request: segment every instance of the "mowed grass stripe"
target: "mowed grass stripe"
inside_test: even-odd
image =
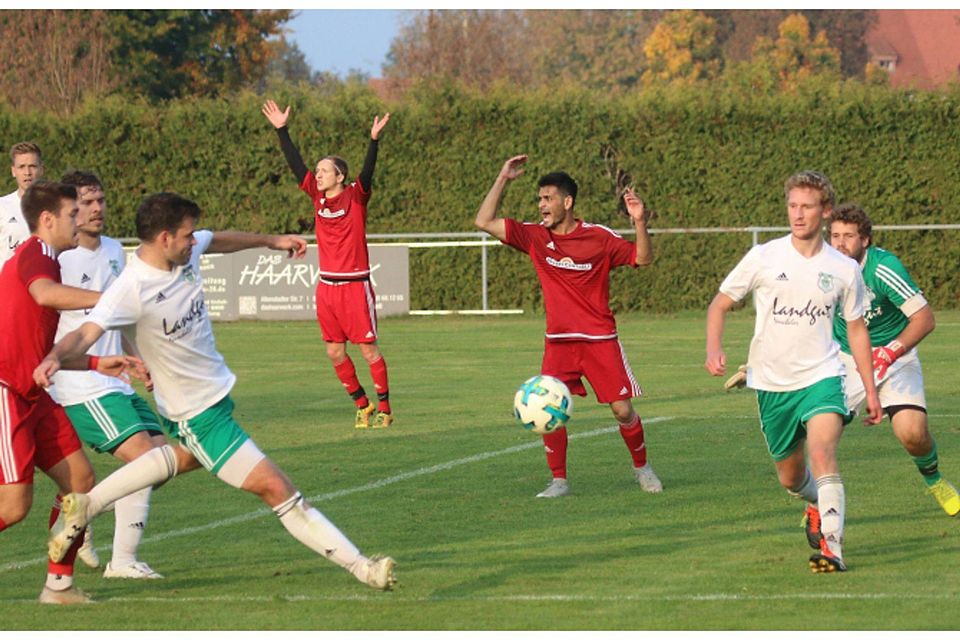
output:
[[[542,447],[542,442],[538,437],[531,442],[495,451],[489,451],[466,457],[411,471],[356,487],[307,497],[308,502],[316,503],[328,501],[363,492],[379,489],[403,481],[452,469],[464,465],[483,461],[505,455]],[[250,521],[268,515],[272,515],[272,511],[265,507],[254,511],[196,526],[144,536],[141,545],[190,535]],[[31,559],[11,562],[0,566],[0,573],[47,562],[45,556]],[[619,427],[614,426],[570,435],[569,440],[584,439],[618,431]],[[643,420],[645,424],[654,424],[671,420],[671,417],[659,416]],[[112,551],[112,545],[96,546],[98,552]],[[202,469],[193,473],[205,473]]]

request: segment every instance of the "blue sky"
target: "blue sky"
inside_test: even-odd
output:
[[[331,71],[344,78],[351,69],[357,69],[373,77],[381,77],[381,66],[385,61],[387,52],[404,16],[409,16],[410,11],[369,9],[360,10],[299,9],[295,18],[286,24],[290,31],[288,38],[297,43],[314,71]]]

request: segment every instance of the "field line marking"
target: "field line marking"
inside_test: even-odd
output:
[[[867,601],[890,600],[938,601],[943,600],[954,601],[960,597],[960,593],[907,594],[903,593],[801,593],[757,594],[719,593],[669,595],[665,594],[645,593],[604,596],[576,594],[521,594],[454,596],[407,596],[396,594],[367,594],[327,596],[292,594],[259,596],[232,596],[228,595],[194,596],[122,596],[102,599],[90,605],[118,603],[231,603],[258,602],[360,602],[423,603],[468,602],[739,602],[796,601]],[[36,599],[8,599],[0,602],[17,603],[35,603]]]
[[[324,502],[354,494],[379,489],[402,481],[451,469],[460,466],[526,450],[542,447],[542,441],[537,439],[530,442],[494,451],[490,451],[407,472],[347,489],[312,496],[305,498],[312,503]],[[272,509],[263,507],[254,511],[205,524],[166,532],[144,537],[141,544],[185,536],[222,527],[241,523],[272,514]],[[0,573],[47,562],[45,557],[26,560],[9,562],[0,566]],[[611,426],[571,435],[570,440],[587,438],[617,431],[619,426]],[[668,415],[643,419],[644,424],[652,424],[672,420]],[[98,552],[112,549],[112,543],[96,548]]]

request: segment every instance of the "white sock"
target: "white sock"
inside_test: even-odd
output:
[[[152,449],[118,469],[98,483],[87,495],[90,499],[87,515],[91,520],[108,506],[123,497],[172,478],[177,472],[177,462],[175,452],[169,444],[161,447]]]
[[[149,507],[149,502],[153,487],[149,486],[134,493],[119,499],[115,503],[115,518],[116,522],[111,562],[114,568],[130,565],[137,561],[137,550],[144,533],[147,522]]]
[[[819,512],[821,517],[821,532],[831,552],[842,559],[842,548],[844,528],[845,506],[845,493],[841,478],[838,474],[824,475],[817,479]]]
[[[810,471],[809,466],[805,470],[805,476],[800,486],[792,489],[788,489],[788,493],[795,497],[801,498],[812,504],[818,503],[818,489],[817,484],[814,480]]]
[[[366,559],[346,536],[318,510],[311,506],[306,507],[301,493],[297,493],[288,500],[273,508],[281,522],[290,534],[304,545],[352,573],[360,580],[365,580],[368,569]]]
[[[73,575],[65,575],[48,573],[45,585],[48,588],[55,591],[61,591],[69,589],[73,586]]]

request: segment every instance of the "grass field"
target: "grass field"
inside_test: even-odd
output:
[[[620,317],[621,338],[646,395],[635,404],[645,420],[651,461],[666,486],[662,495],[644,494],[633,481],[630,460],[607,409],[591,397],[575,400],[569,468],[572,496],[559,500],[534,500],[549,478],[538,438],[522,431],[511,415],[512,394],[519,382],[538,371],[544,322],[541,317],[384,319],[381,345],[390,365],[392,400],[399,420],[388,431],[354,431],[351,405],[330,369],[313,323],[246,323],[217,325],[218,345],[240,380],[234,391],[238,420],[313,502],[367,553],[389,553],[398,560],[400,583],[394,593],[376,593],[295,542],[255,498],[230,488],[201,471],[176,479],[154,494],[150,523],[140,555],[167,579],[147,582],[109,580],[78,566],[78,584],[99,600],[91,606],[55,609],[34,603],[43,581],[47,506],[55,490],[47,479],[38,480],[36,505],[27,520],[0,535],[0,629],[98,629],[498,630],[509,629],[956,629],[960,579],[960,520],[949,519],[925,492],[920,477],[889,431],[889,424],[868,429],[857,419],[841,441],[840,462],[847,493],[846,574],[812,575],[807,568],[808,549],[800,524],[803,506],[780,489],[759,432],[753,392],[726,393],[703,369],[703,314]],[[960,375],[957,370],[960,312],[940,312],[938,328],[922,346],[931,419],[946,476],[960,482]],[[729,318],[726,347],[732,361],[744,359],[754,316],[748,309]],[[96,521],[97,546],[106,561],[114,523],[110,512]],[[100,475],[115,467],[111,458],[90,454]],[[357,366],[365,385],[372,388],[366,368]]]

